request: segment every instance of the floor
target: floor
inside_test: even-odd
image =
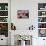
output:
[[[7,45],[0,45],[1,46],[9,46]]]

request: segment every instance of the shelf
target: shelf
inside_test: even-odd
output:
[[[46,10],[37,10],[40,11],[46,11]]]
[[[9,11],[7,10],[0,10],[1,11]]]
[[[7,16],[0,16],[1,17],[9,17]]]
[[[0,22],[1,23],[9,23],[7,22]]]
[[[46,28],[37,28],[40,29],[46,29]]]
[[[9,24],[8,19],[9,19],[8,16],[8,3],[0,3],[0,28],[1,32],[0,30],[0,35],[5,35],[5,37],[8,37],[8,22]]]
[[[42,16],[37,16],[40,17],[46,17],[46,15]]]
[[[38,6],[38,36],[41,37],[46,37],[46,3],[39,3]]]
[[[37,37],[39,38],[46,39],[46,37]]]
[[[40,23],[46,23],[46,22],[37,22]]]

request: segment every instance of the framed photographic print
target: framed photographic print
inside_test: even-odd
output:
[[[17,13],[17,18],[21,19],[23,18],[26,19],[24,18],[29,18],[29,10],[18,10]]]

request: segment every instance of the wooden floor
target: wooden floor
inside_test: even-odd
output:
[[[7,45],[0,45],[1,46],[9,46]]]

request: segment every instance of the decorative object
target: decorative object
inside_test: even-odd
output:
[[[34,30],[35,27],[32,25],[30,27],[29,25],[29,30]]]
[[[0,11],[0,16],[8,16],[8,11]]]
[[[0,23],[0,29],[3,30],[8,30],[8,23]]]
[[[8,6],[5,6],[5,10],[8,10]]]
[[[46,22],[46,17],[38,17],[38,22]]]
[[[46,11],[38,11],[38,16],[46,16]]]
[[[46,8],[46,3],[38,3],[38,10],[45,10]]]
[[[44,10],[44,8],[40,8],[40,10]]]
[[[16,26],[12,23],[11,24],[11,30],[16,30]]]
[[[0,22],[8,22],[8,19],[7,21],[8,17],[0,17]]]
[[[39,23],[38,26],[38,28],[46,28],[46,23],[41,23],[43,24]]]
[[[0,3],[0,10],[8,10],[8,3]]]
[[[5,37],[8,37],[8,23],[0,23],[0,35],[5,35]]]
[[[46,37],[46,29],[39,29],[39,37]]]
[[[42,12],[42,15],[45,15],[45,12]]]
[[[18,10],[17,13],[17,18],[21,19],[24,18],[29,18],[29,10]]]

